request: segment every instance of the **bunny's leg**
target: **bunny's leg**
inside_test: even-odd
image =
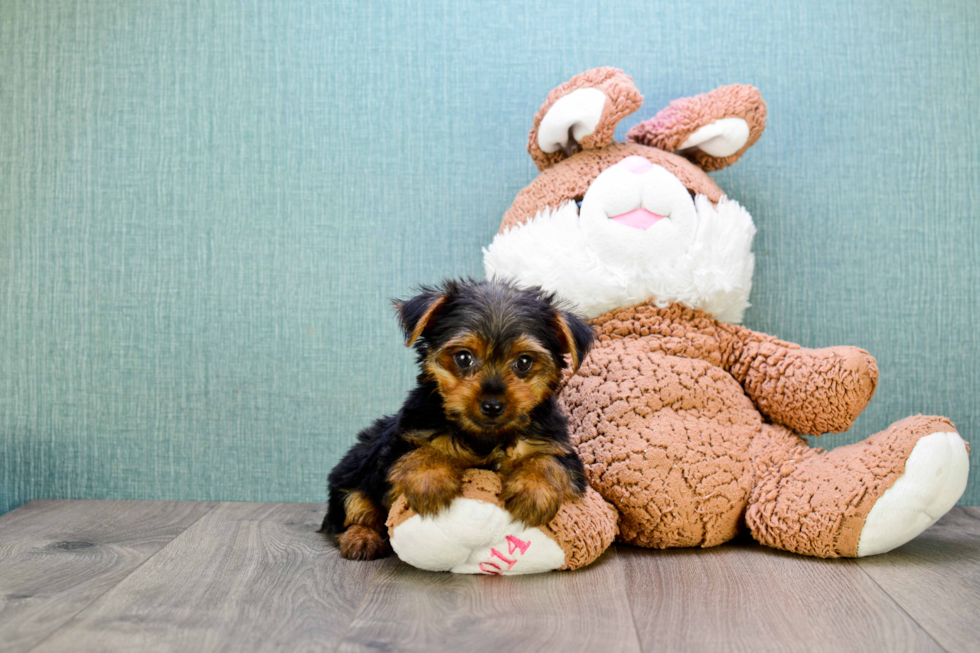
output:
[[[952,508],[965,489],[969,465],[966,445],[948,419],[921,415],[904,419],[862,442],[827,451],[809,449],[801,438],[782,426],[767,425],[756,449],[758,477],[746,515],[746,522],[756,540],[768,546],[816,557],[857,557],[887,552],[914,538]]]

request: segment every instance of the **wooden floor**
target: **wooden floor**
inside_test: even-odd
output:
[[[418,571],[392,558],[364,564],[340,560],[333,545],[316,531],[322,517],[322,505],[169,502],[35,501],[0,517],[0,652],[168,651],[358,651],[363,650],[484,651],[980,651],[980,508],[957,508],[916,540],[893,553],[864,560],[817,560],[790,555],[744,542],[708,550],[653,551],[616,546],[586,570],[519,577],[458,576]]]

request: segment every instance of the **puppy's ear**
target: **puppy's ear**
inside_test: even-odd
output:
[[[423,292],[417,296],[407,300],[397,300],[393,301],[397,316],[406,338],[405,346],[408,347],[414,344],[424,331],[433,321],[435,316],[448,300],[447,294],[432,289],[423,288]]]
[[[569,354],[572,360],[573,373],[577,372],[592,346],[594,339],[593,328],[573,313],[566,311],[558,311],[556,322],[559,338],[565,353]]]

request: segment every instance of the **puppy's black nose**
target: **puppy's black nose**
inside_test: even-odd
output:
[[[486,416],[492,418],[500,416],[504,411],[504,403],[499,399],[495,397],[490,397],[481,401],[480,408],[481,413]]]

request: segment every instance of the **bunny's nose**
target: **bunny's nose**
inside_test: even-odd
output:
[[[624,168],[635,174],[642,174],[654,167],[654,164],[643,157],[636,155],[632,155],[625,158],[618,163],[616,165]]]

